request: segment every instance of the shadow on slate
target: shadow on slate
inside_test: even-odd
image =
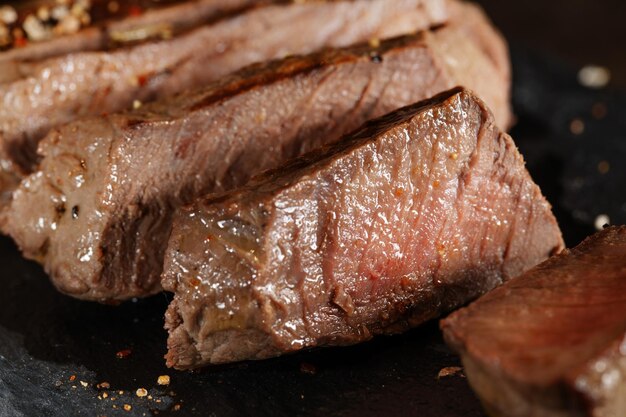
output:
[[[459,366],[459,361],[443,343],[435,321],[398,337],[382,337],[358,346],[315,350],[272,360],[207,369],[192,374],[165,369],[164,360],[166,334],[162,327],[162,316],[170,297],[165,294],[115,307],[77,301],[56,292],[39,266],[23,260],[9,239],[0,238],[0,276],[5,288],[0,294],[0,416],[200,416],[366,416],[394,415],[432,417],[484,417],[481,406],[460,374],[437,379],[443,367]],[[518,122],[512,134],[527,160],[529,170],[552,203],[569,245],[573,245],[592,232],[596,215],[607,214],[615,224],[626,222],[624,159],[626,155],[625,97],[612,93],[592,91],[578,85],[575,72],[545,57],[537,56],[520,49],[514,49],[514,103]],[[574,118],[584,123],[584,133],[573,135],[569,127]],[[171,378],[170,387],[157,386],[157,376],[168,374]],[[146,388],[151,398],[139,398],[135,393],[138,388]],[[115,353],[129,349],[131,353],[124,359],[117,358]],[[96,384],[107,381],[111,389],[97,389]],[[597,166],[602,161],[606,163],[601,173]]]
[[[584,88],[578,82],[576,72],[550,57],[536,54],[521,48],[514,48],[512,56],[514,72],[513,102],[518,123],[511,133],[526,160],[529,171],[553,206],[568,246],[573,246],[595,231],[594,224],[598,216],[606,215],[612,224],[626,224],[626,107],[626,95],[615,92]]]

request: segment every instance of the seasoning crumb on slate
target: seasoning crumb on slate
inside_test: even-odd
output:
[[[110,384],[108,382],[104,381],[96,385],[96,388],[101,389],[110,389]]]
[[[595,228],[599,231],[603,229],[605,225],[610,225],[610,219],[608,215],[604,214],[601,214],[596,217],[594,224]]]
[[[89,384],[87,382],[83,381],[79,381],[82,386],[84,387],[88,387]]]
[[[587,65],[581,69],[578,73],[578,79],[580,84],[586,87],[591,88],[601,88],[606,86],[610,81],[611,76],[610,71],[606,68],[601,66],[591,65]]]
[[[438,374],[437,379],[440,379],[445,377],[458,375],[462,377],[464,377],[464,376],[463,372],[462,374],[463,368],[454,366],[452,367],[446,367],[441,369]]]
[[[129,404],[125,404],[124,403],[123,408],[126,411],[130,411],[132,410],[132,406]]]
[[[72,375],[69,377],[69,381],[74,381],[76,379],[76,375]]]
[[[131,355],[132,351],[131,349],[124,349],[122,350],[121,350],[116,353],[116,357],[119,359],[124,359]]]
[[[584,132],[585,126],[583,121],[577,118],[571,121],[570,126],[570,131],[575,135],[580,135]]]
[[[175,411],[179,411],[181,408],[181,404],[176,404],[173,406],[173,410]]]
[[[144,397],[146,397],[148,394],[147,390],[144,388],[140,388],[136,390],[136,395],[141,398]]]
[[[166,386],[170,384],[170,379],[169,375],[160,375],[157,380],[158,385]]]
[[[597,168],[599,173],[604,175],[608,173],[610,169],[610,165],[609,162],[605,161],[600,161]]]

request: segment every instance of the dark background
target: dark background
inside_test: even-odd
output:
[[[544,52],[558,57],[564,62],[577,68],[590,64],[605,66],[611,70],[611,87],[626,91],[626,1],[619,0],[477,0],[485,9],[496,25],[513,45],[520,45],[539,52]]]

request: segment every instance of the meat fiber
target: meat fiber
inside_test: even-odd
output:
[[[626,226],[608,228],[586,240],[575,248],[552,258],[499,288],[441,322],[447,343],[461,355],[469,381],[491,416],[524,417],[626,417]]]
[[[435,31],[383,42],[378,47],[364,46],[293,58],[250,68],[199,93],[144,107],[140,111],[78,121],[50,134],[40,147],[43,157],[40,169],[22,182],[0,222],[3,230],[14,238],[26,256],[41,262],[59,290],[77,297],[102,301],[119,300],[151,294],[160,290],[160,273],[174,208],[208,192],[219,192],[243,184],[253,175],[322,144],[332,142],[372,118],[461,84],[476,88],[479,94],[486,97],[507,97],[508,81],[472,41],[451,25]],[[471,49],[483,65],[470,65],[463,71],[464,59]],[[459,34],[454,43],[458,49],[443,46],[453,38],[448,31]],[[498,111],[503,121],[510,116],[507,105]],[[474,22],[478,26],[488,24],[483,20]]]
[[[492,116],[476,96],[457,88],[425,102],[406,107],[370,123],[351,136],[258,178],[242,189],[182,208],[176,216],[164,264],[164,288],[176,294],[166,313],[166,327],[169,331],[167,365],[180,369],[250,359],[260,359],[315,346],[355,344],[378,334],[398,333],[459,306],[532,267],[562,247],[561,234],[548,203],[530,177],[511,138],[497,129]]]
[[[52,128],[82,116],[110,113],[130,108],[134,102],[144,102],[171,96],[184,90],[204,85],[251,63],[284,57],[289,54],[306,54],[324,47],[340,47],[374,38],[385,38],[414,32],[447,21],[446,0],[396,0],[390,8],[387,0],[339,0],[330,2],[285,2],[248,9],[240,14],[197,29],[169,40],[147,43],[110,52],[85,52],[19,66],[20,79],[0,85],[0,158],[10,170],[30,173],[37,160],[35,153],[37,142]]]

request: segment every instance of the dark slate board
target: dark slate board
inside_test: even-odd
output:
[[[8,238],[0,238],[0,278],[4,284],[0,296],[0,416],[148,416],[153,414],[183,416],[327,416],[363,416],[396,415],[430,417],[484,417],[480,405],[461,374],[437,378],[443,367],[459,366],[459,361],[444,344],[434,322],[401,336],[382,338],[354,347],[319,350],[266,361],[207,369],[197,373],[184,373],[165,369],[163,359],[166,335],[162,328],[162,316],[169,299],[166,294],[116,307],[105,306],[73,300],[56,292],[38,266],[22,259]],[[577,85],[576,72],[543,58],[518,49],[513,55],[515,75],[514,99],[518,122],[512,133],[527,160],[529,169],[552,203],[570,246],[594,231],[593,222],[599,214],[607,214],[614,223],[626,223],[626,178],[623,161],[626,157],[626,98],[614,93],[589,90]],[[581,119],[585,127],[583,135],[571,134],[570,126],[572,119]],[[592,107],[602,102],[607,114],[601,118],[592,116]],[[172,378],[169,388],[156,385],[157,376],[165,374]],[[135,392],[140,387],[148,389],[152,399],[136,397]],[[132,352],[126,359],[117,359],[116,352],[130,348]],[[610,169],[603,174],[597,169],[601,161],[608,161]],[[96,383],[110,383],[111,389],[97,390]],[[132,407],[129,412],[122,409],[125,403]],[[98,399],[105,390],[109,398]]]

